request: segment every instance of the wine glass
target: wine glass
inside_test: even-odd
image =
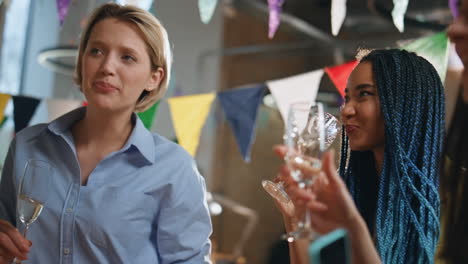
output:
[[[22,235],[26,238],[28,229],[33,222],[35,222],[41,213],[44,207],[49,189],[49,182],[54,172],[53,166],[44,160],[30,159],[27,162],[19,184],[17,196],[17,210],[18,218],[23,225]],[[21,260],[15,258],[13,263],[21,263]]]
[[[275,182],[268,180],[262,180],[262,187],[275,199],[284,206],[291,206],[291,201],[287,193],[285,192],[283,182]],[[332,144],[339,133],[340,133],[341,127],[340,123],[336,117],[329,113],[324,112],[325,140],[325,148],[328,149]],[[298,103],[302,104],[304,108],[310,107],[311,103],[303,102]],[[285,132],[284,139],[284,143],[288,146],[287,142],[286,142],[289,138]],[[285,127],[287,130],[287,125]]]

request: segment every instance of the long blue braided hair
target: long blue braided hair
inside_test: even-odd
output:
[[[361,62],[370,62],[373,67],[374,80],[376,84],[385,126],[385,143],[384,160],[381,173],[377,175],[372,151],[350,151],[348,156],[348,140],[343,128],[340,168],[340,174],[344,179],[373,237],[383,263],[391,264],[410,263],[432,263],[439,236],[439,225],[440,205],[438,189],[439,157],[441,153],[444,131],[444,96],[442,83],[434,67],[424,58],[403,50],[393,49],[389,50],[374,50],[364,57]]]

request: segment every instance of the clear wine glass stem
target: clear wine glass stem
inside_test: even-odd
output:
[[[29,229],[29,224],[25,224],[25,227],[22,232],[23,237],[26,238],[28,229]],[[15,264],[21,264],[22,261],[19,259],[18,259],[15,257],[12,263]]]

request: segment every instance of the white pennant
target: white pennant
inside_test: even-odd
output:
[[[346,0],[332,0],[331,9],[331,17],[332,35],[337,36],[344,21],[346,16]]]
[[[136,6],[143,9],[148,11],[150,9],[153,2],[153,0],[116,0],[116,4],[117,3],[121,5],[131,5]]]
[[[319,87],[320,82],[324,72],[322,68],[314,71],[305,73],[282,79],[270,81],[266,82],[274,98],[284,121],[286,122],[288,113],[288,109],[291,103],[298,102],[310,102],[311,104],[315,101]]]
[[[52,121],[62,115],[83,105],[82,101],[77,100],[55,99],[47,99],[47,103],[48,119],[49,122]]]
[[[208,24],[210,21],[212,17],[216,7],[218,1],[216,0],[198,0],[198,4],[201,21],[205,24]]]
[[[393,21],[395,25],[400,32],[404,32],[404,18],[407,8],[409,0],[393,0],[394,7],[392,11],[392,15]]]

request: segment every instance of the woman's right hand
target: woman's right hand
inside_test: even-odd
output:
[[[329,151],[323,156],[322,164],[323,174],[325,178],[320,187],[316,188],[312,193],[296,187],[291,189],[293,199],[301,200],[305,203],[312,214],[311,219],[313,228],[320,233],[327,233],[337,228],[345,228],[349,230],[358,226],[362,227],[363,220],[345,184],[337,172],[334,160],[334,151]],[[309,173],[313,169],[305,165],[294,165],[305,174]]]
[[[15,257],[22,260],[26,260],[32,242],[24,238],[16,228],[7,221],[0,219],[0,264],[9,264]]]

